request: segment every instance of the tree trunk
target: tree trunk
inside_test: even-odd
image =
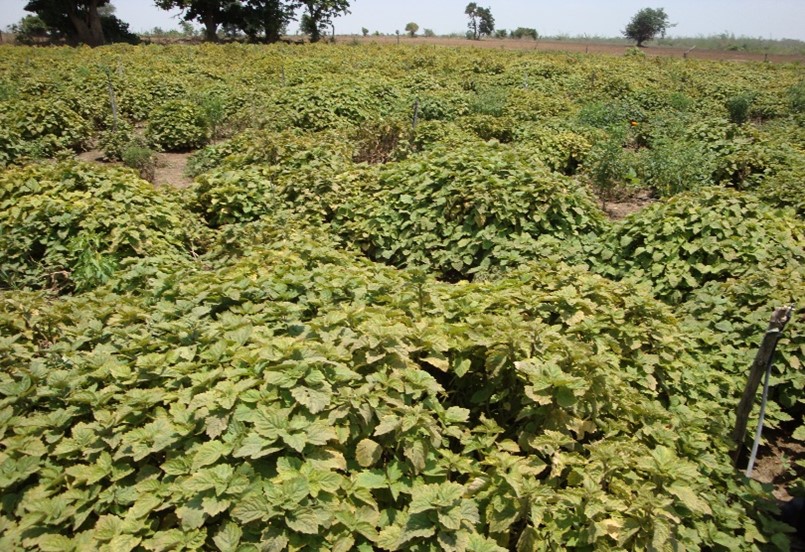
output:
[[[97,8],[98,0],[94,0],[89,4],[86,19],[81,17],[73,5],[67,15],[75,29],[78,41],[92,47],[101,46],[104,42],[104,37],[99,14]]]
[[[310,39],[311,43],[319,42],[321,37],[320,32],[318,26],[318,21],[314,19],[313,20],[313,26],[311,29],[311,35]]]
[[[212,42],[217,42],[217,22],[214,14],[206,14],[203,18],[203,22],[205,26],[205,41]]]
[[[92,43],[89,45],[93,47],[103,45],[105,41],[100,16],[98,12],[98,0],[94,0],[90,2],[88,7],[89,29]]]
[[[85,21],[74,12],[70,12],[68,16],[75,29],[78,42],[91,45],[92,41],[90,31]]]

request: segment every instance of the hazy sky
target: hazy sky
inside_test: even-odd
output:
[[[491,7],[498,28],[535,27],[541,35],[582,35],[617,36],[634,13],[642,7],[663,7],[676,25],[669,34],[673,36],[711,35],[725,32],[754,37],[805,39],[805,0],[668,0],[655,2],[643,0],[481,0],[478,5]],[[336,32],[340,34],[359,33],[363,26],[373,32],[392,33],[396,30],[403,31],[406,23],[414,20],[422,29],[429,28],[440,34],[466,31],[466,21],[463,12],[468,0],[353,0],[350,15],[336,19]],[[155,8],[152,0],[112,0],[119,17],[130,24],[132,31],[145,31],[157,26],[167,29],[175,28],[178,20],[169,13]],[[26,13],[22,10],[27,0],[0,0],[0,29],[16,22]],[[289,30],[294,33],[298,25],[292,23]]]

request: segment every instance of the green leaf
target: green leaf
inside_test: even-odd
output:
[[[356,448],[356,458],[362,467],[369,467],[375,464],[380,458],[382,454],[382,447],[374,441],[370,439],[363,439],[358,444]]]
[[[470,410],[462,407],[453,406],[448,408],[445,412],[445,421],[449,423],[466,423],[469,418]]]
[[[46,534],[35,539],[37,545],[42,552],[69,552],[75,549],[75,548],[72,542],[69,538],[62,535],[54,534]]]
[[[223,455],[228,453],[230,449],[229,446],[219,441],[209,441],[199,446],[196,450],[191,469],[197,472],[200,468],[211,465],[218,461]]]
[[[699,497],[692,489],[679,483],[675,483],[668,487],[668,491],[680,499],[681,502],[692,511],[709,515],[713,514],[707,502]]]
[[[319,528],[318,516],[312,511],[306,510],[299,512],[294,512],[286,516],[285,521],[289,528],[297,532],[312,535],[318,534]]]
[[[109,547],[110,552],[130,552],[138,546],[143,538],[128,534],[116,535],[110,542]]]
[[[298,402],[306,407],[313,415],[323,411],[330,403],[331,397],[330,393],[325,391],[317,390],[302,386],[298,386],[291,390],[291,394]]]
[[[213,538],[214,543],[220,552],[235,552],[237,549],[243,534],[242,530],[238,524],[231,522],[226,522],[220,529]]]
[[[355,484],[359,487],[367,489],[377,489],[384,488],[388,485],[386,477],[384,473],[378,470],[374,470],[370,471],[362,471],[355,476]]]

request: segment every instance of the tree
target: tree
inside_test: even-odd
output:
[[[177,8],[182,10],[182,16],[185,21],[198,20],[205,28],[204,36],[206,41],[213,42],[217,40],[217,32],[219,25],[231,23],[238,23],[242,7],[237,0],[155,0],[156,7],[166,10]]]
[[[36,15],[29,15],[24,17],[16,24],[11,25],[10,30],[15,35],[15,39],[19,44],[32,45],[40,41],[50,39],[50,29],[40,17]]]
[[[262,34],[262,40],[267,43],[273,43],[279,41],[286,29],[289,22],[294,18],[295,12],[299,5],[297,2],[289,2],[282,0],[245,0],[242,6],[231,14],[237,21],[239,28],[253,41],[258,40],[258,35]]]
[[[642,47],[645,42],[654,38],[658,35],[664,38],[667,29],[674,26],[669,23],[668,17],[663,8],[654,9],[650,8],[645,8],[638,11],[626,27],[623,33],[625,37],[636,41],[638,47]]]
[[[362,26],[362,35],[363,37],[367,37],[369,34],[370,30]]]
[[[93,47],[101,45],[105,43],[101,15],[99,9],[108,4],[110,0],[30,0],[26,5],[24,10],[36,14],[55,35],[66,38],[71,43],[81,42]]]
[[[406,25],[405,30],[409,35],[411,38],[415,38],[419,28],[418,24],[414,22],[410,22]]]
[[[494,31],[495,21],[490,8],[479,7],[476,2],[470,2],[465,9],[465,13],[469,18],[468,28],[472,39],[478,40],[483,36],[490,36]]]
[[[538,33],[536,29],[530,28],[518,27],[510,33],[510,36],[517,39],[530,38],[536,41],[538,38]]]
[[[310,35],[310,42],[318,42],[321,38],[321,33],[329,27],[332,23],[332,19],[340,15],[349,13],[349,0],[300,0],[301,5],[305,7],[306,11],[300,23],[300,27],[304,33]]]

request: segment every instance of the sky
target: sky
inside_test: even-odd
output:
[[[483,0],[477,4],[491,8],[498,29],[511,29],[522,26],[536,28],[540,35],[601,36],[619,36],[628,21],[638,10],[645,7],[664,8],[674,26],[668,35],[690,37],[728,33],[743,36],[778,39],[787,38],[805,40],[805,0],[667,0],[660,2],[640,0]],[[351,14],[335,19],[336,34],[359,34],[362,28],[389,34],[404,30],[406,23],[413,21],[422,29],[433,29],[437,34],[462,33],[467,29],[464,9],[468,0],[352,0]],[[177,28],[177,12],[166,12],[155,8],[152,0],[111,0],[117,9],[116,13],[135,32],[147,31],[157,26],[167,30]],[[0,0],[0,30],[16,22],[27,13],[22,10],[27,0]],[[293,22],[288,29],[292,34],[299,27]]]

